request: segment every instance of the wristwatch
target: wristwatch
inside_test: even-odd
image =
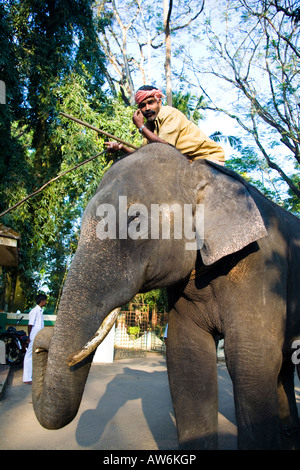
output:
[[[144,124],[139,128],[139,132],[142,134],[143,129],[145,126],[145,124]]]

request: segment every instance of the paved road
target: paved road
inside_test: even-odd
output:
[[[89,375],[80,409],[74,421],[61,430],[53,431],[46,430],[39,425],[33,411],[31,399],[31,386],[22,383],[22,369],[11,371],[9,378],[0,402],[0,450],[7,450],[89,450],[93,449],[104,450],[173,450],[177,448],[177,438],[167,376],[165,359],[163,355],[151,354],[144,358],[130,358],[118,360],[111,364],[93,364]],[[218,371],[220,394],[219,411],[219,449],[236,449],[236,430],[231,382],[224,363],[218,363]],[[300,387],[298,387],[298,397],[300,402]]]
[[[89,375],[80,409],[74,421],[61,430],[53,431],[46,430],[39,425],[33,411],[31,399],[31,386],[22,383],[22,369],[11,372],[0,402],[0,449],[10,450],[15,449],[46,450],[58,449],[71,450],[97,449],[102,450],[171,450],[177,448],[177,438],[173,412],[168,383],[165,359],[163,355],[151,354],[144,358],[130,358],[118,360],[111,364],[93,364]],[[219,379],[221,388],[220,411],[220,448],[236,449],[236,425],[235,427],[231,383],[224,364],[219,364]]]

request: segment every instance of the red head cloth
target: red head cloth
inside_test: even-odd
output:
[[[137,104],[139,104],[146,99],[152,96],[153,96],[157,99],[161,99],[165,97],[160,89],[152,89],[150,90],[138,90],[135,96],[135,100]]]

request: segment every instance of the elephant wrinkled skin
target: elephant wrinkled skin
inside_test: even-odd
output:
[[[137,293],[167,286],[170,306],[167,351],[168,374],[178,433],[179,446],[183,449],[217,449],[217,423],[218,407],[216,339],[224,335],[226,362],[233,384],[238,433],[238,444],[241,449],[276,449],[281,447],[280,425],[297,429],[298,421],[293,380],[292,341],[300,335],[299,295],[300,275],[300,220],[271,202],[234,172],[207,161],[188,162],[176,149],[163,144],[150,144],[114,164],[104,176],[95,195],[87,206],[82,220],[80,241],[66,280],[52,338],[46,338],[44,329],[36,336],[33,372],[33,404],[38,419],[45,428],[57,429],[69,423],[77,413],[92,359],[93,353],[74,366],[68,368],[67,359],[89,342],[109,312],[125,304]],[[181,237],[175,236],[175,215],[164,209],[175,204],[177,208],[192,207],[194,219],[197,207],[204,208],[204,240],[191,250],[188,245],[191,241],[183,229]],[[170,237],[151,238],[151,208],[165,204],[160,217],[171,224]],[[115,231],[109,232],[108,226],[111,220],[116,222]],[[104,219],[112,208],[115,219]],[[124,211],[124,200],[130,209]],[[103,232],[103,223],[108,222]]]

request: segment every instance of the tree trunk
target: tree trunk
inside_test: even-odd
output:
[[[165,65],[166,87],[166,92],[167,104],[172,107],[172,94],[171,71],[171,46],[170,25],[170,21],[173,3],[173,0],[164,0],[164,20],[165,42],[166,46]]]

